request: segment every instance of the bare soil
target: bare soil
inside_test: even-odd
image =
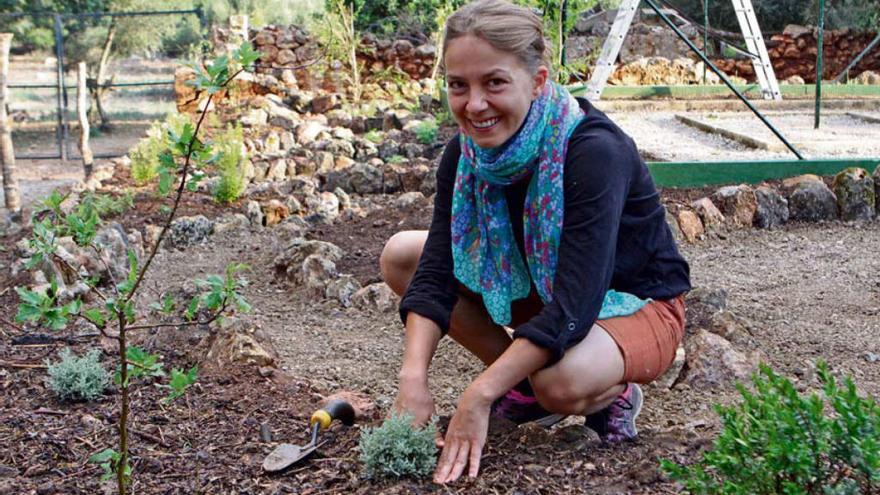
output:
[[[222,270],[229,261],[250,264],[245,295],[255,309],[249,318],[267,334],[279,352],[281,369],[267,377],[248,367],[203,372],[194,390],[170,406],[156,405],[164,390],[143,385],[134,396],[133,423],[134,493],[607,493],[676,493],[681,490],[658,471],[659,457],[690,463],[713,441],[719,426],[711,405],[736,400],[734,389],[696,390],[681,384],[671,391],[648,385],[638,441],[629,445],[604,446],[575,418],[550,431],[493,422],[481,476],[439,488],[425,480],[382,481],[364,479],[356,448],[361,428],[378,424],[394,398],[402,338],[398,315],[341,307],[276,278],[272,260],[290,239],[279,229],[260,228],[216,234],[207,244],[180,250],[161,250],[148,278],[146,295]],[[818,359],[824,359],[837,371],[853,375],[864,393],[880,395],[880,364],[866,359],[866,353],[880,353],[877,331],[880,312],[880,258],[874,255],[880,235],[880,220],[865,224],[793,224],[776,231],[728,231],[696,245],[680,246],[690,263],[694,286],[726,289],[730,309],[753,323],[753,335],[769,364],[807,389],[815,387],[804,371]],[[88,456],[115,444],[116,394],[90,404],[60,403],[45,385],[44,360],[55,360],[59,349],[69,345],[78,351],[99,345],[94,338],[58,340],[74,333],[56,334],[24,344],[25,332],[12,322],[18,300],[12,288],[26,282],[26,276],[10,277],[15,238],[6,237],[0,255],[0,431],[0,493],[103,493],[114,488],[98,481],[99,468],[86,462]],[[366,217],[313,229],[308,236],[336,243],[348,253],[338,267],[366,284],[378,280],[378,256],[385,240],[399,230],[428,228],[431,208],[402,212],[393,207],[393,198],[374,197]],[[361,391],[377,403],[380,412],[349,429],[336,425],[322,437],[327,440],[315,458],[280,475],[265,475],[259,468],[264,457],[279,442],[306,443],[308,416],[324,395],[340,390]],[[450,340],[443,340],[431,369],[431,384],[441,416],[447,421],[459,394],[483,367]],[[195,332],[175,330],[170,339],[148,339],[171,367],[194,365]],[[129,228],[143,229],[147,223],[159,223],[159,201],[146,193],[138,193],[135,210],[118,218]],[[226,211],[202,195],[188,195],[180,213],[214,217]],[[663,190],[664,201],[672,205],[706,194],[704,190]]]

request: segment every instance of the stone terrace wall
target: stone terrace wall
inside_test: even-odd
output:
[[[815,83],[816,62],[818,39],[814,29],[790,26],[784,33],[771,36],[767,43],[769,52],[778,80],[784,80],[794,76],[800,76],[805,82]],[[829,31],[824,34],[824,44],[823,80],[829,80],[835,77],[876,37],[876,33],[857,32],[848,30]],[[755,78],[751,61],[744,60],[715,60],[716,65],[727,73],[741,76],[752,82]],[[850,77],[854,78],[863,72],[870,70],[875,72],[880,71],[880,48],[874,48],[851,72]]]

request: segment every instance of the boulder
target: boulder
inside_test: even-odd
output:
[[[702,221],[703,225],[707,229],[721,225],[724,222],[725,218],[722,213],[709,198],[705,197],[697,200],[691,203],[691,206]]]
[[[768,229],[778,227],[788,222],[789,216],[789,210],[788,201],[777,191],[773,188],[768,186],[760,186],[755,189],[755,196],[757,205],[754,218],[754,225],[759,228]]]
[[[677,222],[680,229],[685,238],[688,242],[693,243],[702,238],[704,234],[704,229],[703,224],[698,215],[694,211],[682,209],[678,212],[677,217],[678,217]]]
[[[295,111],[272,99],[266,98],[266,103],[265,108],[267,115],[267,120],[269,124],[287,130],[291,130],[297,127],[302,119],[301,115]]]
[[[302,285],[315,292],[323,295],[328,282],[337,277],[338,273],[336,267],[335,262],[327,257],[320,254],[313,254],[306,257],[295,274],[294,280],[297,284]]]
[[[255,201],[248,201],[245,206],[245,215],[253,226],[262,226],[263,224],[264,215],[261,207],[259,203]]]
[[[872,219],[875,215],[876,202],[874,181],[866,169],[852,167],[838,173],[835,177],[833,183],[833,191],[837,199],[837,204],[841,219],[845,221],[867,221]]]
[[[730,342],[720,336],[699,328],[696,333],[686,339],[687,370],[684,382],[695,388],[703,390],[728,386],[735,382],[746,382],[756,370],[760,361],[760,356],[758,352],[743,353],[735,349]]]
[[[182,217],[175,219],[166,235],[165,241],[166,245],[179,248],[205,242],[214,232],[214,222],[201,215]]]
[[[278,224],[287,218],[290,214],[289,208],[282,202],[276,199],[273,199],[262,205],[261,209],[264,215],[263,220],[264,226],[270,226]]]
[[[257,327],[251,323],[235,318],[225,318],[219,330],[210,334],[205,344],[209,349],[202,364],[209,368],[219,369],[234,363],[239,363],[260,366],[275,367],[278,359],[278,354],[269,341]]]
[[[400,195],[395,201],[395,207],[402,210],[405,210],[423,207],[426,203],[426,197],[420,192],[408,192]]]
[[[677,350],[673,361],[664,373],[653,382],[652,382],[655,386],[666,389],[671,389],[677,383],[679,379],[686,361],[686,352],[684,346],[680,345]]]
[[[103,281],[107,281],[105,275],[109,275],[111,279],[121,283],[127,277],[129,270],[128,250],[131,249],[139,260],[143,259],[143,247],[134,246],[130,242],[129,236],[126,235],[124,229],[119,223],[114,222],[99,230],[96,235],[93,242],[100,255],[100,260],[93,260],[94,252],[83,251],[82,255],[93,261],[87,263],[90,273],[100,273]],[[175,224],[172,224],[171,229],[166,234],[166,243],[174,243],[170,239],[174,236]],[[69,247],[73,253],[74,247],[71,243]],[[193,234],[195,238],[199,234]]]
[[[331,192],[323,192],[306,198],[306,207],[310,214],[307,220],[317,223],[326,224],[331,224],[339,215],[340,202],[338,196]]]
[[[351,190],[346,189],[343,185],[338,186],[347,192],[354,192],[360,194],[378,194],[383,193],[384,189],[383,187],[384,183],[382,171],[371,165],[363,163],[358,163],[346,170],[348,177]]]
[[[219,233],[229,231],[234,231],[247,228],[250,224],[250,221],[246,215],[239,213],[231,213],[215,219],[214,232]]]
[[[334,244],[322,241],[308,240],[301,238],[296,238],[286,247],[282,251],[273,261],[277,275],[282,275],[295,280],[306,258],[312,255],[317,255],[328,260],[333,263],[337,262],[344,256],[344,251]]]
[[[696,287],[687,293],[685,300],[687,328],[705,328],[712,325],[712,316],[727,309],[727,291],[723,289],[719,289],[700,287]]]
[[[305,122],[304,122],[297,127],[295,132],[297,144],[306,145],[313,143],[320,136],[322,132],[328,132],[326,126],[316,120],[310,120]]]
[[[880,164],[878,164],[873,173],[872,178],[874,182],[875,192],[875,200],[876,214],[880,217]]]
[[[720,188],[714,193],[713,198],[714,202],[724,216],[731,220],[734,225],[740,227],[751,227],[753,223],[757,205],[755,194],[753,189],[746,185],[740,185],[736,186],[728,186]]]
[[[328,282],[326,286],[324,294],[326,298],[336,300],[344,307],[349,307],[353,304],[352,300],[355,293],[362,288],[361,284],[351,275],[342,275],[337,278]]]
[[[673,237],[677,244],[685,241],[683,233],[675,217],[668,209],[664,208],[666,213],[665,212],[665,216],[666,222]]]
[[[827,187],[823,181],[806,176],[796,183],[788,199],[790,216],[791,220],[814,222],[832,220],[837,219],[837,202],[834,193]]]
[[[271,162],[267,170],[265,179],[268,181],[283,181],[287,175],[288,166],[287,162],[284,158],[280,158]]]
[[[354,305],[361,309],[373,310],[381,312],[389,312],[394,311],[397,307],[397,297],[388,285],[383,282],[379,282],[364,287],[356,292],[353,296],[352,300]]]

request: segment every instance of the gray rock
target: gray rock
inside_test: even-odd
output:
[[[270,131],[264,140],[263,153],[270,154],[278,154],[281,150],[281,139],[279,134],[274,131]]]
[[[703,225],[707,228],[720,225],[724,222],[725,218],[722,213],[709,198],[705,197],[692,202],[691,206],[695,211],[702,221]]]
[[[423,155],[423,151],[424,147],[417,143],[405,143],[400,146],[400,154],[405,157],[410,159],[420,157]]]
[[[779,192],[772,188],[767,186],[760,186],[754,190],[757,203],[754,219],[754,225],[759,228],[768,229],[778,227],[788,222],[789,216],[789,209],[788,202]]]
[[[98,231],[93,242],[100,253],[101,263],[95,263],[94,268],[101,273],[108,273],[107,269],[109,266],[109,273],[115,281],[123,281],[127,275],[129,270],[129,264],[127,252],[132,248],[137,256],[137,250],[130,245],[128,237],[120,224],[114,222],[106,227]],[[174,224],[172,224],[172,228],[166,235],[166,243],[173,235],[173,231]]]
[[[286,247],[282,251],[273,261],[274,266],[277,274],[287,276],[288,278],[295,279],[305,259],[312,255],[316,255],[336,264],[344,255],[344,251],[334,244],[322,241],[306,240],[302,238],[296,238]]]
[[[352,304],[352,299],[355,293],[362,288],[360,283],[351,275],[342,275],[337,278],[328,282],[325,291],[325,297],[336,300],[344,307],[350,307]]]
[[[666,222],[674,239],[675,239],[676,243],[681,243],[685,241],[684,236],[680,227],[674,215],[670,212],[664,207],[665,212],[665,216]]]
[[[239,213],[231,213],[218,218],[214,221],[214,232],[219,233],[229,231],[234,231],[247,228],[251,223],[249,219],[246,215]]]
[[[702,390],[722,387],[730,385],[734,382],[745,382],[756,369],[760,361],[760,356],[759,352],[743,353],[736,350],[728,340],[700,328],[694,335],[688,337],[686,341],[686,352],[688,369],[684,382],[694,388],[698,388]]]
[[[717,289],[701,287],[694,287],[685,297],[687,328],[705,328],[710,326],[712,321],[712,316],[719,312],[724,311],[727,307],[727,291],[724,289]]]
[[[307,208],[310,213],[310,220],[317,223],[330,224],[339,216],[339,199],[336,194],[329,192],[322,192],[306,199]],[[317,217],[312,219],[312,215]]]
[[[214,222],[201,215],[186,217],[180,217],[173,221],[166,236],[166,243],[171,246],[178,248],[205,242],[214,232]]]
[[[425,196],[420,192],[408,192],[400,195],[395,201],[395,207],[403,210],[422,207],[426,202]]]
[[[253,226],[263,226],[263,214],[262,209],[259,203],[255,201],[248,201],[245,206],[245,215],[249,221]]]
[[[252,109],[245,115],[240,118],[241,124],[245,127],[256,127],[265,126],[268,122],[269,116],[267,111],[259,108]]]
[[[280,136],[280,146],[281,150],[288,150],[292,149],[296,147],[296,143],[294,134],[289,131],[283,131]]]
[[[334,139],[328,141],[323,148],[326,151],[336,156],[344,156],[350,158],[354,157],[356,153],[355,148],[351,141],[344,139]]]
[[[390,312],[396,309],[397,305],[397,297],[387,284],[381,282],[369,285],[357,291],[353,296],[353,304],[357,307],[363,309],[373,310],[381,312]]]
[[[731,220],[734,225],[741,227],[751,227],[753,223],[757,205],[755,194],[752,188],[746,185],[740,185],[736,186],[728,186],[718,189],[713,196],[713,200],[723,215],[727,218]]]
[[[875,215],[876,202],[874,181],[865,169],[853,167],[840,172],[835,176],[833,184],[834,193],[837,198],[837,204],[841,219],[845,221],[867,221],[872,219]]]
[[[322,132],[326,132],[327,128],[322,124],[315,120],[310,120],[305,122],[304,122],[297,127],[295,132],[296,136],[296,141],[301,145],[307,145],[312,143],[319,137]]]
[[[378,155],[382,160],[386,161],[392,157],[400,154],[400,147],[398,143],[393,140],[388,139],[379,144],[378,149]]]
[[[264,161],[253,162],[253,169],[254,171],[252,181],[255,183],[257,183],[265,181],[268,174],[269,168],[269,163]]]
[[[875,192],[875,202],[876,214],[880,217],[880,164],[878,164],[873,173],[872,178],[874,182]]]
[[[351,191],[360,194],[379,194],[384,192],[383,185],[384,185],[383,174],[379,169],[370,165],[362,163],[358,163],[346,170],[349,180]],[[341,189],[349,191],[340,184]]]
[[[286,130],[291,130],[297,127],[302,119],[299,113],[276,102],[269,98],[267,98],[266,113],[267,113],[268,123],[274,126],[280,127]]]
[[[328,258],[319,254],[312,254],[305,258],[299,268],[294,277],[295,282],[323,295],[328,282],[337,277],[338,274],[335,263]]]
[[[832,220],[837,219],[837,206],[835,194],[822,181],[806,180],[799,181],[788,199],[789,203],[790,219],[799,221],[814,222]]]
[[[286,178],[287,172],[287,162],[284,158],[280,158],[273,161],[269,167],[266,176],[266,180],[271,181],[282,181]]]

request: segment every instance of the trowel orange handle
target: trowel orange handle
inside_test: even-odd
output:
[[[338,420],[349,427],[354,424],[355,412],[351,404],[343,400],[334,400],[312,414],[309,424],[314,430],[316,425],[321,430],[327,429],[331,424],[333,420]]]

